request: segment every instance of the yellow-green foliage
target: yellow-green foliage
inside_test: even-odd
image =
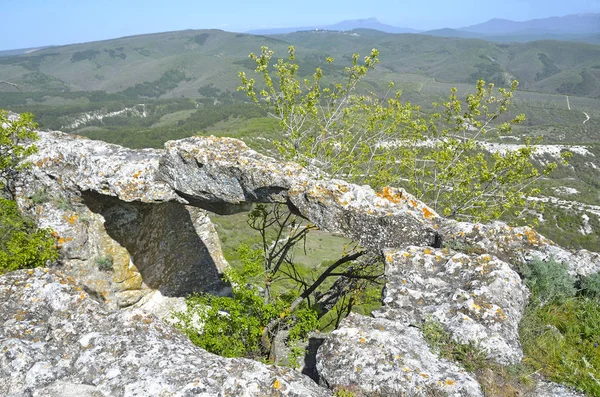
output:
[[[262,267],[261,251],[244,247],[241,255],[245,265],[241,273],[231,268],[225,272],[225,279],[232,285],[232,297],[222,297],[205,294],[191,296],[186,299],[186,311],[174,314],[179,321],[178,326],[195,344],[213,353],[228,357],[243,357],[268,359],[270,352],[261,341],[265,327],[274,319],[280,318],[284,319],[281,326],[290,329],[290,339],[295,340],[305,338],[308,333],[317,327],[317,315],[315,311],[304,305],[290,314],[288,310],[290,304],[297,296],[293,293],[273,295],[271,300],[266,301],[257,288],[248,283],[248,278],[255,276]]]
[[[29,113],[24,113],[13,120],[9,120],[7,111],[0,109],[0,188],[4,188],[4,183],[13,176],[14,172],[28,165],[20,160],[37,151],[36,147],[29,143],[37,139],[37,134],[34,129],[38,126],[33,121],[33,115]]]
[[[56,243],[49,229],[37,229],[35,223],[30,219],[20,214],[15,202],[4,198],[0,198],[0,274],[18,269],[42,266],[58,258]],[[35,129],[36,125],[33,121],[33,115],[25,113],[10,121],[7,111],[0,109],[0,189],[5,188],[5,183],[11,179],[17,171],[27,166],[23,159],[34,152],[38,149],[30,143],[38,138]]]
[[[509,89],[497,88],[479,79],[474,92],[462,100],[456,96],[457,88],[452,89],[446,102],[432,105],[442,111],[425,117],[419,107],[401,100],[401,92],[390,92],[395,85],[391,82],[387,93],[364,92],[361,88],[362,80],[379,62],[379,52],[375,49],[361,62],[358,54],[352,55],[352,64],[344,69],[344,79],[325,85],[323,69],[317,67],[311,78],[301,80],[294,47],[290,46],[288,60],[280,59],[272,64],[273,51],[263,46],[260,55],[250,54],[266,88],[258,91],[255,80],[240,72],[241,90],[245,91],[253,101],[269,110],[269,114],[279,121],[285,137],[279,146],[283,156],[306,165],[314,165],[330,173],[358,183],[367,183],[376,188],[388,185],[402,185],[439,212],[450,217],[484,221],[498,218],[507,212],[517,214],[528,204],[527,197],[539,193],[532,183],[555,168],[556,163],[549,163],[541,172],[532,164],[533,142],[527,139],[522,148],[499,153],[486,153],[479,142],[491,131],[509,135],[513,124],[519,124],[526,118],[522,114],[501,123],[499,118],[507,112],[517,85],[515,80]],[[325,58],[326,65],[333,64],[334,58]]]
[[[58,253],[56,246],[56,242],[49,229],[36,229],[35,223],[31,220],[23,216],[19,213],[15,202],[11,200],[0,199],[0,274],[19,269],[43,266],[57,259]]]

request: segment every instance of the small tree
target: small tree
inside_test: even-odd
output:
[[[258,249],[242,245],[238,249],[243,266],[239,271],[228,269],[224,277],[232,285],[232,297],[216,297],[208,294],[198,295],[188,298],[186,311],[178,314],[180,328],[197,344],[214,353],[230,356],[259,357],[276,360],[273,341],[282,330],[289,330],[289,340],[304,339],[309,332],[317,328],[320,319],[335,309],[341,314],[334,320],[337,324],[356,303],[360,303],[360,295],[369,285],[378,283],[381,278],[380,269],[373,264],[377,257],[352,247],[336,261],[327,265],[326,269],[319,273],[302,270],[293,259],[293,251],[300,247],[307,234],[316,227],[291,214],[285,205],[278,204],[270,206],[259,204],[250,212],[248,224],[261,235],[261,245]],[[281,286],[286,281],[291,280],[294,287],[289,290]],[[331,278],[337,278],[333,283],[325,283]]]
[[[7,182],[20,170],[27,166],[27,163],[23,162],[23,158],[37,151],[36,145],[29,144],[38,138],[35,128],[38,126],[33,120],[33,115],[29,113],[23,113],[18,116],[10,117],[6,110],[0,109],[0,189],[4,188]]]
[[[55,240],[49,229],[38,229],[33,221],[20,214],[15,201],[0,197],[0,274],[9,271],[30,267],[42,266],[57,259],[58,253]],[[17,172],[28,166],[24,159],[28,155],[35,153],[38,149],[30,142],[38,139],[32,114],[25,113],[18,116],[10,117],[7,111],[0,109],[0,189],[10,194],[10,192],[6,187]]]
[[[402,101],[400,91],[382,98],[372,93],[360,93],[359,84],[379,62],[379,53],[375,48],[361,63],[357,54],[353,55],[351,65],[345,68],[345,79],[332,85],[323,84],[323,69],[317,68],[311,79],[299,79],[294,47],[289,47],[288,61],[280,59],[271,66],[273,51],[263,46],[260,55],[249,54],[257,64],[256,72],[261,74],[265,89],[258,91],[255,80],[240,72],[241,89],[255,102],[269,111],[269,115],[279,120],[285,137],[278,145],[283,156],[307,166],[315,166],[329,173],[359,183],[367,183],[377,189],[386,185],[402,185],[444,215],[455,218],[482,221],[498,218],[508,211],[519,213],[527,204],[527,197],[539,193],[533,182],[555,169],[556,163],[549,163],[541,172],[530,162],[534,147],[530,139],[520,149],[487,154],[483,141],[487,133],[493,130],[506,134],[511,132],[511,125],[521,123],[526,117],[521,114],[507,121],[498,122],[508,109],[517,84],[515,80],[509,89],[495,87],[480,80],[474,92],[461,101],[456,97],[456,89],[452,89],[448,100],[441,105],[434,103],[434,110],[441,107],[442,111],[425,116],[419,107]],[[335,62],[331,57],[324,62]],[[390,82],[389,91],[395,86]]]

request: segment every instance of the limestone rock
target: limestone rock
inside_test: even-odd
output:
[[[354,185],[312,174],[294,163],[282,163],[249,149],[243,142],[231,138],[195,137],[166,143],[165,150],[135,150],[57,132],[39,132],[38,152],[29,159],[34,166],[19,175],[14,185],[14,194],[20,209],[34,217],[40,226],[52,228],[56,232],[61,249],[61,269],[83,283],[88,291],[113,306],[126,307],[143,302],[157,289],[166,297],[182,296],[194,292],[227,293],[227,287],[221,282],[220,275],[227,264],[221,252],[219,239],[207,213],[197,207],[221,212],[242,209],[252,202],[283,202],[324,230],[344,235],[370,248],[396,247],[407,244],[436,246],[440,241],[433,221],[440,218],[426,206],[402,190],[388,189],[376,194],[370,187]],[[97,263],[109,258],[112,262],[111,268],[99,269]]]
[[[445,225],[440,230],[445,245],[452,246],[475,247],[483,250],[487,253],[497,256],[514,265],[537,258],[543,260],[554,259],[568,266],[570,275],[585,276],[600,272],[600,253],[583,250],[572,252],[556,245],[553,241],[544,237],[529,227],[512,227],[502,222],[495,222],[486,225],[463,222],[445,221]]]
[[[166,142],[165,155],[160,159],[159,175],[161,180],[173,187],[174,191],[190,203],[219,212],[231,212],[249,202],[288,202],[295,211],[324,230],[351,238],[370,248],[394,247],[409,244],[434,246],[439,243],[433,220],[439,217],[431,209],[403,190],[387,188],[378,194],[369,187],[355,185],[339,180],[329,180],[320,175],[309,174],[305,169],[293,163],[282,163],[249,149],[243,142],[230,138],[195,137],[181,140]]]
[[[529,297],[529,292],[522,282],[518,274],[506,263],[496,257],[486,254],[481,255],[457,253],[448,249],[433,249],[421,247],[410,247],[405,250],[389,250],[385,252],[385,272],[387,281],[384,291],[384,306],[375,316],[397,321],[409,321],[417,325],[429,319],[441,322],[454,339],[461,343],[472,342],[488,351],[490,357],[503,364],[519,363],[523,354],[519,343],[518,326]]]
[[[48,227],[54,230],[61,249],[60,269],[77,280],[98,299],[114,307],[126,307],[139,302],[148,294],[159,289],[164,296],[182,296],[194,292],[224,293],[227,289],[219,276],[227,265],[221,251],[218,236],[206,212],[194,207],[185,206],[175,201],[170,202],[146,203],[137,201],[127,202],[113,196],[108,196],[88,191],[80,191],[78,187],[64,180],[60,182],[36,166],[21,175],[15,186],[15,196],[21,210],[33,216],[40,227]]]
[[[536,386],[535,390],[529,395],[532,397],[585,397],[585,394],[575,391],[574,391],[568,387],[553,382],[543,381],[539,381]]]
[[[154,396],[160,395],[179,396],[224,396],[228,395],[249,396],[331,396],[330,392],[320,387],[308,378],[294,371],[268,366],[248,359],[227,359],[209,353],[195,346],[185,337],[155,317],[136,311],[108,312],[70,279],[53,270],[36,269],[13,272],[0,277],[0,300],[3,304],[0,321],[0,395],[7,396]]]
[[[432,395],[436,392],[451,396],[475,397],[484,395],[477,381],[456,364],[440,358],[431,352],[420,331],[406,323],[370,318],[351,313],[341,324],[339,329],[332,332],[319,349],[317,355],[317,368],[321,381],[333,389],[351,391],[356,396],[396,396],[400,395],[419,396]]]

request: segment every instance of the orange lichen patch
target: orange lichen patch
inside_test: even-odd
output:
[[[76,220],[77,220],[78,216],[78,214],[76,213],[72,213],[72,214],[68,216],[69,215],[64,215],[63,218],[72,225],[74,225]]]
[[[137,172],[133,174],[133,178],[140,178],[138,177],[142,174],[142,170],[141,170],[137,171]]]
[[[407,284],[407,281],[404,279],[401,280],[402,284]]]
[[[540,243],[539,238],[538,240],[539,235],[532,229],[531,228],[527,228],[525,231],[525,234],[530,244],[531,243],[533,245],[539,245]]]
[[[421,373],[420,376],[424,378],[429,378],[429,375],[425,373]]]
[[[507,318],[507,317],[504,312],[503,312],[501,308],[497,308],[496,312],[495,313],[496,317],[497,317],[502,320],[506,320]]]
[[[65,244],[65,243],[73,240],[74,239],[70,237],[64,238],[60,237],[62,238],[58,238],[57,243],[60,246]]]
[[[427,219],[431,219],[435,217],[435,214],[431,211],[430,211],[428,207],[424,207],[422,208],[423,216]]]
[[[404,251],[403,256],[408,258],[409,257],[411,256],[410,253],[406,252],[405,253]]]
[[[389,201],[395,204],[401,202],[402,198],[402,192],[397,191],[389,186],[385,186],[387,187],[382,188],[380,192],[376,193],[377,195],[378,196],[388,200]]]
[[[361,342],[359,343],[365,343],[366,341],[367,340],[363,337],[361,337],[359,341]]]
[[[278,379],[274,379],[276,380],[274,381],[272,387],[275,389],[279,389],[281,388],[281,384],[279,380]]]
[[[425,253],[423,254],[430,255],[432,252],[432,250],[428,248],[426,248],[423,252]]]
[[[455,381],[451,379],[446,379],[444,383],[449,386],[453,386],[456,385],[456,381]]]
[[[388,252],[385,256],[385,260],[388,262],[392,262],[393,260],[393,255],[389,253]]]
[[[349,191],[349,189],[347,185],[339,184],[338,183],[337,187],[340,192],[345,193]]]
[[[416,203],[417,202],[411,199],[410,202],[409,202],[412,207],[416,207],[419,205]]]

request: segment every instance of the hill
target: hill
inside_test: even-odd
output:
[[[232,33],[216,30],[193,30],[127,37],[118,39],[50,48],[23,55],[0,57],[0,80],[9,80],[20,85],[22,91],[72,97],[75,93],[97,91],[129,98],[151,98],[200,97],[199,89],[213,84],[223,91],[234,92],[237,85],[237,72],[244,66],[253,68],[247,53],[258,51],[265,44],[282,56],[286,53],[288,44],[296,45],[305,74],[310,73],[328,55],[342,60],[355,52],[366,54],[374,47],[380,50],[385,71],[392,74],[414,74],[449,83],[474,83],[479,77],[503,86],[513,79],[518,79],[523,89],[552,93],[600,97],[600,46],[587,44],[555,41],[539,41],[528,43],[497,44],[477,39],[449,38],[410,34],[394,34],[368,29],[356,29],[348,32],[312,31],[266,36]],[[0,87],[4,91],[15,91],[10,87]],[[40,100],[29,96],[29,100]]]
[[[489,36],[494,35],[505,35],[525,32],[574,34],[597,34],[600,30],[600,14],[573,14],[567,16],[543,18],[517,22],[505,19],[492,19],[486,22],[462,28],[459,30],[484,34]]]
[[[272,142],[280,138],[278,124],[235,89],[239,84],[238,71],[254,76],[255,65],[247,56],[265,44],[276,52],[276,57],[285,57],[289,45],[295,45],[300,76],[309,78],[317,65],[323,67],[326,84],[341,77],[353,53],[368,54],[373,47],[380,50],[382,62],[358,90],[386,93],[389,81],[394,81],[404,100],[420,106],[425,113],[431,112],[431,103],[444,101],[453,86],[462,98],[472,90],[479,77],[503,86],[516,77],[521,83],[515,97],[513,115],[525,113],[528,120],[509,137],[495,136],[490,139],[499,144],[519,144],[529,137],[544,136],[544,142],[555,146],[540,148],[539,163],[550,161],[554,153],[574,148],[572,166],[563,168],[540,186],[549,204],[539,227],[542,232],[563,245],[592,248],[600,243],[600,214],[598,197],[600,174],[598,131],[600,127],[600,45],[547,40],[524,43],[495,43],[479,39],[436,37],[418,34],[393,34],[370,29],[357,29],[347,32],[311,31],[265,36],[225,32],[218,30],[192,30],[126,37],[112,40],[48,48],[28,54],[0,57],[0,79],[17,83],[20,90],[7,84],[0,85],[0,107],[17,112],[33,112],[43,129],[57,129],[132,147],[161,147],[165,141],[204,133],[241,138],[261,152],[275,153]],[[326,56],[337,58],[333,64],[323,66]]]

